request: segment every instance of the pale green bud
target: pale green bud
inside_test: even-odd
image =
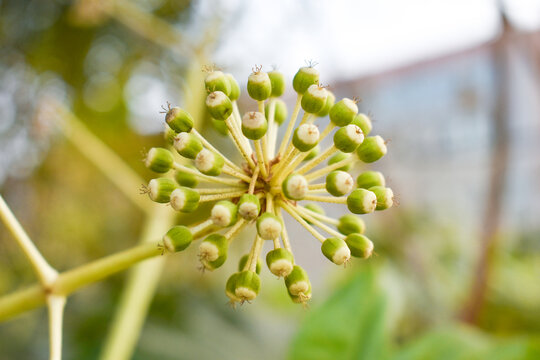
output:
[[[307,274],[305,270],[298,265],[294,265],[293,269],[289,275],[285,277],[285,283],[289,293],[294,296],[306,296],[310,293],[311,285]]]
[[[359,188],[363,188],[368,189],[374,186],[385,186],[386,182],[384,177],[382,173],[377,171],[365,171],[358,175],[357,180],[357,184]]]
[[[256,219],[260,213],[261,207],[259,198],[255,195],[251,194],[243,194],[240,198],[238,205],[238,214],[243,218],[248,221]]]
[[[265,100],[271,96],[272,92],[272,84],[269,76],[266,72],[258,71],[251,74],[248,78],[247,88],[249,96],[255,100],[261,101]]]
[[[301,101],[301,105],[303,110],[308,113],[316,114],[320,111],[325,107],[328,95],[328,91],[323,87],[316,84],[312,84],[314,85],[310,85],[304,94]]]
[[[199,247],[199,251],[198,255],[201,262],[205,268],[209,270],[213,270],[221,266],[226,261],[228,249],[228,242],[224,235],[218,234],[211,234],[202,241]]]
[[[238,271],[240,271],[249,270],[245,268],[249,259],[249,254],[244,254],[239,261],[238,267]],[[260,274],[262,266],[260,259],[258,257],[256,267],[256,273],[259,274]]]
[[[237,280],[240,274],[240,272],[236,272],[229,277],[226,283],[225,291],[226,295],[230,300],[232,303],[241,301],[241,299],[237,297],[235,293],[236,285]]]
[[[240,96],[241,92],[240,87],[238,83],[232,74],[226,74],[226,76],[229,81],[230,87],[231,85],[231,90],[228,96],[229,96],[230,100],[233,101],[237,100]]]
[[[364,141],[357,149],[357,154],[360,159],[361,160],[366,163],[371,163],[377,161],[387,153],[387,148],[383,138],[377,135],[378,136],[366,137]]]
[[[369,188],[369,190],[376,194],[377,199],[377,203],[376,210],[384,210],[389,208],[392,207],[393,203],[394,196],[393,191],[389,188],[382,186],[376,186]]]
[[[297,174],[293,173],[288,176],[282,183],[282,191],[285,196],[289,199],[295,200],[299,200],[303,199],[306,195],[308,191],[308,183],[304,176]]]
[[[198,184],[198,180],[196,176],[190,173],[180,170],[176,170],[174,174],[174,177],[177,183],[182,186],[192,188],[196,187]],[[197,169],[193,166],[188,164],[184,166],[194,169]]]
[[[318,143],[314,148],[310,150],[308,154],[303,160],[304,161],[308,161],[316,157],[320,152],[320,146]]]
[[[312,211],[313,212],[323,215],[325,215],[325,210],[319,205],[315,203],[309,203],[303,206],[305,207],[305,208]],[[312,225],[312,223],[308,220],[304,218],[304,219],[308,224]]]
[[[327,90],[328,95],[326,99],[325,105],[323,107],[317,114],[318,117],[324,117],[328,115],[331,108],[334,106],[335,102],[335,96],[332,92]]]
[[[183,132],[190,132],[193,127],[194,121],[190,114],[186,111],[178,107],[172,107],[166,114],[165,118],[166,122],[171,129],[178,133]]]
[[[228,78],[225,74],[220,71],[213,71],[206,76],[205,81],[205,86],[208,93],[216,91],[222,91],[225,95],[229,96],[231,92],[231,86],[230,82]]]
[[[345,153],[352,153],[364,140],[364,136],[362,132],[359,127],[355,125],[349,124],[339,129],[334,135],[334,143],[337,148],[341,151]]]
[[[341,239],[336,237],[328,238],[322,243],[321,249],[324,255],[331,261],[337,265],[341,265],[345,263],[349,260],[351,256],[351,252],[347,245],[345,241]]]
[[[227,120],[232,113],[233,110],[232,103],[228,96],[224,93],[220,91],[214,91],[207,96],[205,103],[209,113],[214,119],[218,120],[223,121]]]
[[[169,171],[172,167],[174,162],[174,158],[172,153],[168,150],[163,148],[151,148],[146,157],[145,162],[145,166],[149,169],[157,173],[165,173]]]
[[[355,116],[355,117],[351,123],[352,124],[356,125],[361,129],[365,136],[369,135],[372,129],[372,124],[371,120],[366,114],[360,113]]]
[[[358,112],[358,108],[355,102],[348,98],[344,98],[338,102],[330,109],[329,114],[330,119],[334,125],[342,127],[350,124]]]
[[[353,190],[354,184],[354,180],[350,174],[346,172],[338,170],[330,172],[326,178],[326,189],[331,195],[336,196],[342,196],[348,193]]]
[[[364,221],[359,217],[351,214],[347,214],[339,218],[339,222],[337,226],[337,230],[344,235],[348,235],[354,233],[360,233],[360,234],[364,233],[366,227]]]
[[[376,195],[372,192],[368,190],[364,189],[355,189],[347,198],[347,204],[348,208],[352,213],[357,214],[363,214],[370,213],[374,211],[377,205],[377,199]]]
[[[274,71],[267,72],[271,82],[271,96],[275,97],[279,97],[282,96],[285,91],[285,81],[284,76],[281,72],[274,70]]]
[[[201,141],[194,135],[192,133],[188,133],[184,132],[185,133],[180,133],[175,137],[174,142],[174,147],[181,156],[191,159],[195,159],[197,155],[203,148]]]
[[[202,173],[206,175],[213,176],[217,176],[221,174],[222,169],[224,165],[224,160],[222,156],[207,149],[202,149],[198,154],[195,159],[195,165],[198,170]]]
[[[374,247],[373,243],[365,236],[361,234],[356,233],[352,233],[347,236],[345,240],[348,246],[351,251],[351,255],[355,257],[364,258],[364,259],[368,258],[372,255]]]
[[[301,67],[295,75],[293,79],[293,87],[296,92],[300,94],[304,94],[311,85],[319,83],[319,72],[315,68],[311,67]]]
[[[148,187],[148,193],[151,200],[160,203],[166,203],[170,201],[171,194],[177,187],[176,183],[172,179],[166,178],[158,178],[150,180]]]
[[[318,144],[320,135],[318,127],[312,124],[301,124],[294,132],[293,138],[292,142],[295,148],[302,152],[306,152],[314,148]]]
[[[167,144],[172,146],[174,142],[174,138],[176,137],[177,133],[166,124],[164,124],[164,139],[166,143]]]
[[[256,272],[251,271],[247,270],[241,272],[236,281],[235,295],[242,301],[250,301],[254,300],[257,296],[259,292],[260,288],[260,279]]]
[[[262,138],[266,134],[268,127],[268,123],[265,117],[262,113],[258,112],[247,112],[242,119],[242,131],[244,135],[249,139],[254,140],[258,140]]]
[[[175,252],[184,250],[190,245],[193,239],[193,235],[188,227],[179,225],[178,226],[174,226],[164,235],[163,240],[163,244],[164,248],[171,252]]]
[[[312,295],[312,292],[311,285],[310,285],[308,290],[307,293],[303,293],[299,296],[292,295],[290,292],[289,290],[288,293],[288,294],[292,301],[297,304],[304,304],[311,299]]]
[[[171,207],[175,210],[185,213],[193,212],[198,208],[200,197],[199,193],[196,191],[187,187],[181,187],[176,189],[171,193],[170,200]]]
[[[259,217],[258,216],[256,224],[258,235],[265,240],[272,240],[277,238],[280,236],[282,229],[282,224],[279,218],[271,212],[266,212]]]
[[[233,225],[237,220],[237,215],[238,209],[237,205],[228,200],[223,200],[217,202],[213,207],[211,211],[211,218],[214,224],[221,227],[227,227]]]
[[[279,277],[284,277],[288,275],[292,272],[294,264],[294,260],[293,256],[291,252],[284,248],[279,248],[269,251],[266,257],[266,262],[269,269],[271,273]]]
[[[286,104],[283,100],[279,99],[274,99],[265,104],[265,114],[267,118],[268,119],[270,107],[270,102],[275,102],[274,119],[275,122],[279,125],[280,125],[287,119],[288,113]]]
[[[350,157],[352,155],[337,151],[336,154],[331,157],[328,161],[328,165],[331,165],[337,163]],[[351,164],[348,164],[344,166],[336,170],[346,171],[350,170],[352,166]]]

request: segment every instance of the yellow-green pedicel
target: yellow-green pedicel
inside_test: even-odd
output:
[[[380,172],[366,169],[361,173],[356,170],[358,164],[375,162],[387,154],[386,142],[378,135],[372,135],[372,122],[368,116],[358,112],[357,102],[350,98],[336,99],[332,93],[319,83],[320,73],[312,66],[301,67],[293,77],[292,86],[297,95],[295,105],[289,109],[281,97],[286,91],[287,77],[277,70],[266,72],[258,65],[247,79],[247,93],[253,102],[250,111],[240,112],[237,101],[243,92],[233,75],[217,71],[208,72],[204,85],[207,91],[206,107],[217,130],[231,141],[219,150],[195,128],[192,116],[180,107],[168,107],[165,117],[165,146],[149,150],[144,164],[161,176],[149,181],[144,190],[154,202],[170,205],[171,211],[186,212],[208,211],[201,222],[191,225],[179,224],[173,227],[162,238],[162,250],[172,252],[181,251],[197,241],[198,256],[203,268],[210,271],[218,270],[227,260],[231,241],[239,241],[238,234],[250,228],[254,237],[251,244],[245,244],[246,252],[238,261],[237,272],[230,275],[225,285],[225,293],[232,303],[250,302],[258,296],[261,285],[261,261],[263,245],[267,241],[273,248],[265,256],[267,268],[275,276],[284,279],[284,289],[294,303],[306,303],[313,294],[307,272],[295,260],[293,249],[300,251],[306,244],[295,246],[294,241],[300,228],[295,230],[295,236],[290,236],[284,220],[285,215],[296,221],[315,241],[319,241],[322,255],[335,265],[345,265],[352,257],[366,259],[373,253],[373,242],[365,235],[366,225],[361,215],[387,209],[393,205],[393,193]],[[350,212],[335,219],[324,211],[323,203],[340,204]]]

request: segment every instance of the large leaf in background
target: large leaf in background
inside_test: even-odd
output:
[[[389,342],[386,337],[385,324],[386,300],[384,294],[377,288],[373,269],[365,268],[354,275],[352,279],[339,289],[322,305],[312,310],[305,320],[292,344],[289,358],[293,360],[316,360],[383,359],[387,357]]]

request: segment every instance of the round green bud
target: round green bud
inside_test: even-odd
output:
[[[183,132],[185,133],[180,133],[175,137],[174,142],[174,147],[181,156],[191,159],[195,159],[197,155],[203,148],[203,146],[201,142],[196,136],[191,133]]]
[[[266,262],[269,269],[271,273],[279,277],[284,277],[288,275],[292,272],[294,264],[294,260],[293,256],[291,252],[284,248],[279,248],[269,251],[266,257]]]
[[[196,187],[198,185],[198,181],[197,177],[193,174],[186,172],[182,170],[176,170],[174,174],[174,177],[177,183],[182,186],[192,188]],[[193,169],[197,169],[194,166],[190,165],[185,166]]]
[[[180,212],[187,213],[195,211],[198,207],[200,198],[200,194],[196,191],[187,187],[181,187],[176,189],[171,193],[170,200],[171,207],[175,210]]]
[[[316,157],[320,152],[320,147],[318,143],[314,148],[310,150],[308,154],[303,160],[304,161],[308,161]]]
[[[383,138],[377,135],[378,136],[366,137],[364,141],[357,149],[357,154],[360,159],[361,160],[366,163],[371,163],[376,161],[383,157],[387,152],[387,148]]]
[[[172,179],[166,178],[158,178],[150,180],[148,187],[148,193],[151,200],[160,203],[166,203],[170,201],[171,194],[177,187],[176,183]]]
[[[229,94],[228,95],[231,101],[233,101],[237,100],[240,96],[241,92],[240,87],[238,83],[232,74],[226,74],[226,76],[229,81],[230,87],[231,85],[231,90]]]
[[[305,205],[304,204],[304,208],[321,215],[325,215],[325,212],[323,208],[319,205],[315,203],[309,203]],[[312,223],[308,220],[304,218],[304,219],[308,224],[312,225]]]
[[[258,140],[262,138],[266,134],[268,127],[268,123],[265,117],[262,113],[258,112],[247,112],[242,119],[242,131],[244,135],[249,139],[254,140]]]
[[[188,227],[179,225],[173,227],[164,235],[163,240],[163,244],[164,248],[171,252],[181,251],[187,248],[191,243],[193,239],[193,235]]]
[[[176,137],[177,133],[166,124],[164,124],[164,139],[166,143],[167,144],[172,146],[174,142],[174,138]]]
[[[352,153],[364,140],[364,136],[360,128],[355,125],[350,124],[343,127],[336,131],[334,135],[334,143],[337,148],[341,151],[345,153]]]
[[[246,267],[247,263],[249,259],[249,254],[244,254],[239,261],[238,267],[238,271],[242,271],[247,270]],[[260,274],[262,266],[260,259],[258,257],[256,267],[256,273],[259,274]]]
[[[327,90],[328,96],[327,96],[325,104],[321,110],[315,114],[319,117],[324,117],[328,115],[331,108],[334,106],[335,102],[335,95],[331,92]]]
[[[218,201],[213,207],[211,211],[211,218],[214,224],[221,227],[226,227],[231,226],[235,224],[237,220],[237,215],[238,209],[237,205],[228,200],[224,200],[222,201]]]
[[[257,296],[259,292],[260,288],[260,279],[256,272],[247,270],[241,272],[236,281],[235,294],[241,301],[250,301],[254,300]]]
[[[280,236],[282,229],[282,224],[279,218],[271,212],[266,212],[257,218],[256,225],[258,234],[262,239],[267,240],[272,240],[277,238]]]
[[[285,91],[285,81],[284,76],[281,72],[274,70],[267,73],[270,79],[271,83],[271,96],[275,97],[279,97],[282,96]]]
[[[351,252],[346,243],[343,239],[335,237],[331,237],[326,239],[322,244],[321,249],[324,255],[331,261],[337,265],[341,265],[349,261],[351,256]]]
[[[299,200],[303,199],[306,195],[308,191],[308,183],[304,176],[297,174],[293,173],[288,176],[282,183],[282,191],[286,198],[293,200]]]
[[[306,152],[314,148],[318,144],[320,135],[318,127],[312,124],[301,124],[294,132],[293,138],[292,142],[295,148],[302,152]]]
[[[198,256],[201,262],[205,268],[209,270],[213,270],[221,266],[225,261],[227,257],[228,246],[228,242],[224,235],[218,234],[211,234],[203,240],[199,246]]]
[[[328,161],[328,165],[331,165],[337,163],[350,157],[352,155],[337,151],[336,154],[331,157]],[[348,164],[344,166],[337,169],[338,170],[344,171],[348,171],[350,170],[352,166],[351,164]]]
[[[301,67],[295,75],[293,79],[293,87],[296,92],[300,94],[304,94],[311,85],[319,83],[319,72],[315,68],[311,67]]]
[[[243,218],[248,221],[256,219],[260,213],[261,207],[259,198],[255,195],[251,194],[243,194],[240,198],[238,205],[238,214]]]
[[[377,199],[376,195],[372,192],[368,190],[364,189],[355,189],[347,198],[347,204],[348,208],[352,213],[357,214],[363,214],[370,213],[374,211],[377,205]]]
[[[320,111],[325,107],[328,95],[327,89],[316,84],[314,84],[309,86],[305,93],[303,95],[301,102],[302,109],[307,113],[316,114]]]
[[[239,302],[242,300],[235,295],[236,284],[237,280],[240,274],[239,272],[236,272],[229,277],[226,283],[225,292],[226,296],[230,299],[231,303]]]
[[[145,166],[149,169],[157,173],[165,173],[169,171],[172,167],[174,162],[174,158],[172,153],[168,150],[163,148],[151,148],[146,157],[145,162]]]
[[[207,149],[202,149],[197,155],[195,159],[195,165],[198,170],[202,173],[206,175],[213,176],[217,176],[221,174],[222,169],[224,165],[224,160],[222,156]]]
[[[305,293],[300,294],[302,295],[296,296],[291,294],[289,290],[288,293],[288,294],[292,301],[297,304],[306,304],[306,302],[310,300],[312,296],[312,291],[311,286],[310,284],[308,291]]]
[[[342,127],[351,123],[354,118],[358,112],[358,108],[355,102],[349,98],[345,98],[333,105],[329,112],[329,116],[331,121],[334,125]]]
[[[335,170],[330,173],[326,178],[326,189],[331,195],[336,196],[342,196],[348,193],[353,190],[354,184],[354,180],[352,176],[348,173],[340,170]]]
[[[270,104],[275,101],[274,120],[278,125],[280,125],[287,119],[288,113],[286,104],[283,100],[279,99],[274,99],[265,104],[265,114],[267,118],[268,119],[270,108]]]
[[[226,123],[223,121],[218,120],[211,118],[211,123],[213,127],[219,134],[224,135],[228,135],[229,131],[229,130]]]
[[[392,208],[394,195],[392,190],[390,188],[382,186],[376,186],[369,188],[369,190],[376,194],[377,199],[377,203],[376,210],[384,210],[390,208],[391,206]]]
[[[224,93],[220,91],[214,91],[207,96],[206,101],[206,106],[210,115],[217,120],[224,121],[229,118],[233,110],[232,103],[228,96]]]
[[[366,136],[371,132],[372,128],[372,124],[371,120],[366,114],[360,113],[356,115],[351,123],[352,124],[356,125],[361,129],[365,136]]]
[[[374,186],[380,186],[384,187],[386,183],[385,184],[385,179],[382,173],[377,171],[366,171],[359,174],[357,178],[357,184],[359,188],[363,188],[368,189]]]
[[[208,93],[216,91],[220,91],[229,96],[231,92],[231,84],[227,76],[223,72],[219,71],[213,71],[206,76],[205,81],[205,86]]]
[[[339,218],[339,222],[337,226],[337,230],[344,235],[348,235],[354,233],[364,233],[366,227],[364,221],[359,217],[351,214],[347,214]]]
[[[166,113],[165,120],[169,127],[173,130],[178,133],[183,132],[190,132],[193,127],[194,121],[190,114],[186,111],[178,107],[173,107]]]
[[[294,296],[301,296],[306,295],[310,292],[311,286],[308,276],[305,270],[298,265],[294,265],[293,269],[289,275],[285,277],[285,283],[289,293]]]
[[[248,78],[247,89],[249,96],[255,100],[260,101],[266,100],[272,93],[272,86],[271,81],[269,76],[266,72],[258,71],[251,74]]]
[[[346,237],[345,241],[351,252],[352,256],[366,259],[372,255],[374,247],[373,243],[365,236],[361,234],[357,233],[352,233]]]

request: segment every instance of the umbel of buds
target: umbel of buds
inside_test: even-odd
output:
[[[229,246],[245,228],[253,229],[253,240],[247,253],[238,260],[238,270],[227,279],[225,293],[232,303],[251,301],[258,296],[261,285],[260,273],[263,243],[268,240],[274,248],[265,255],[267,268],[275,276],[283,279],[285,288],[293,303],[306,303],[313,294],[307,272],[295,260],[292,241],[284,222],[284,214],[288,215],[320,243],[322,255],[335,265],[345,265],[354,257],[366,259],[372,256],[374,245],[365,234],[366,226],[360,215],[393,207],[394,195],[380,172],[367,169],[352,176],[356,164],[376,162],[387,153],[386,142],[378,135],[371,135],[372,125],[369,116],[358,112],[357,101],[347,98],[337,100],[328,88],[319,84],[319,73],[312,65],[300,68],[291,82],[297,97],[291,112],[279,97],[284,94],[286,85],[285,75],[275,70],[267,73],[257,65],[247,79],[247,93],[256,103],[256,111],[241,113],[237,103],[241,90],[233,75],[217,71],[208,72],[205,82],[207,110],[219,131],[230,138],[230,146],[220,151],[193,127],[194,121],[190,114],[176,106],[165,110],[165,137],[168,147],[152,148],[146,156],[145,164],[150,170],[163,175],[149,181],[144,190],[153,202],[170,204],[171,210],[186,213],[210,209],[203,221],[189,226],[181,224],[174,226],[162,237],[162,251],[174,252],[183,250],[196,241],[199,259],[204,269],[213,271],[227,262]],[[325,213],[322,203],[341,204],[350,212],[336,219]],[[325,149],[321,145],[326,138],[334,141]],[[236,158],[228,158],[230,149],[236,150]]]

